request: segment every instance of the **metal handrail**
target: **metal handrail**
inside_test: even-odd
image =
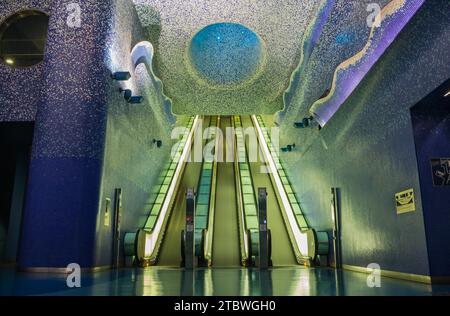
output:
[[[270,177],[274,187],[277,197],[281,203],[280,204],[284,221],[296,255],[297,261],[300,264],[304,263],[306,259],[314,258],[315,254],[310,254],[308,249],[309,239],[312,235],[308,233],[313,229],[302,231],[293,213],[292,207],[288,201],[286,192],[284,186],[277,185],[277,182],[280,182],[278,171],[275,167],[275,164],[271,155],[260,126],[256,117],[253,114],[252,118],[253,124],[257,132],[259,143],[265,159],[271,167]]]
[[[233,143],[235,162],[234,164],[235,168],[235,177],[236,191],[237,203],[238,219],[239,227],[240,235],[239,233],[240,240],[241,260],[241,264],[246,267],[249,257],[249,247],[252,246],[248,244],[248,234],[245,225],[245,218],[242,194],[242,190],[240,180],[240,174],[237,143],[236,134],[233,138]],[[231,119],[233,130],[236,130],[233,116]]]
[[[183,150],[175,173],[164,201],[163,207],[165,210],[163,214],[159,213],[157,221],[151,232],[145,231],[145,258],[150,264],[154,264],[157,260],[159,250],[167,224],[168,219],[172,209],[173,203],[176,197],[176,192],[181,180],[182,175],[187,161],[183,158],[188,156],[192,149],[192,145],[194,140],[194,134],[198,126],[199,116],[196,116],[193,124],[188,136]]]
[[[207,261],[209,267],[212,266],[212,253],[214,230],[215,204],[216,197],[217,181],[218,157],[218,146],[220,146],[220,138],[216,136],[215,151],[215,155],[213,164],[212,177],[210,197],[209,206],[208,225],[206,231],[205,246],[205,250],[204,257]],[[215,127],[220,127],[220,116],[217,120],[217,126]]]

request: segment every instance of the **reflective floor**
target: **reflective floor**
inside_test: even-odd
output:
[[[52,295],[107,296],[111,295],[140,296],[189,296],[193,295],[240,296],[244,295],[265,296],[301,296],[318,295],[322,296],[349,295],[353,296],[442,295],[450,295],[450,285],[442,285],[434,286],[382,277],[380,288],[371,288],[367,286],[367,275],[348,271],[337,271],[325,268],[312,269],[302,268],[279,268],[263,272],[256,269],[201,269],[194,272],[187,272],[181,269],[157,268],[153,267],[145,269],[128,269],[96,273],[83,273],[81,283],[81,288],[69,289],[66,284],[66,275],[58,275],[18,273],[7,269],[0,270],[0,295]]]

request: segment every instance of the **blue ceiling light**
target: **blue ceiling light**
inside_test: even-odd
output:
[[[120,81],[126,81],[130,79],[131,77],[131,76],[130,72],[116,72],[111,75],[111,76],[113,80]]]
[[[190,48],[190,61],[199,75],[210,83],[218,85],[224,85],[237,84],[252,78],[257,71],[262,59],[262,54],[263,50],[260,38],[252,31],[241,24],[231,23],[220,23],[207,26],[198,32],[192,40]]]

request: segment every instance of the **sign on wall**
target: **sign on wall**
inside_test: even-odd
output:
[[[409,212],[413,212],[415,211],[415,207],[414,190],[410,189],[405,191],[397,193],[395,196],[396,202],[396,206],[397,214],[401,214]]]
[[[436,186],[450,186],[450,158],[435,158],[431,159],[431,164],[433,181],[433,185]]]

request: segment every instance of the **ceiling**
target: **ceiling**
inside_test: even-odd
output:
[[[162,0],[133,0],[143,25],[158,30],[157,40],[152,41],[156,49],[155,62],[156,71],[164,83],[165,93],[173,102],[173,113],[178,114],[219,114],[223,115],[238,114],[273,114],[283,108],[283,93],[289,85],[291,75],[299,62],[303,36],[308,26],[317,14],[322,1],[318,0]],[[194,37],[206,27],[218,23],[235,23],[240,24],[256,35],[259,40],[258,46],[241,52],[243,57],[240,64],[236,64],[236,57],[213,60],[212,69],[198,68],[198,62],[203,56],[191,56],[192,49],[191,44]],[[232,71],[245,67],[253,70],[244,76],[246,80],[226,80],[227,70]],[[255,70],[255,61],[250,58],[257,51],[258,65]],[[215,77],[210,73],[215,71],[219,71]],[[213,51],[222,49],[217,47],[209,49]],[[212,45],[211,40],[204,45]],[[217,80],[221,75],[225,80]],[[232,42],[227,48],[233,47]]]

